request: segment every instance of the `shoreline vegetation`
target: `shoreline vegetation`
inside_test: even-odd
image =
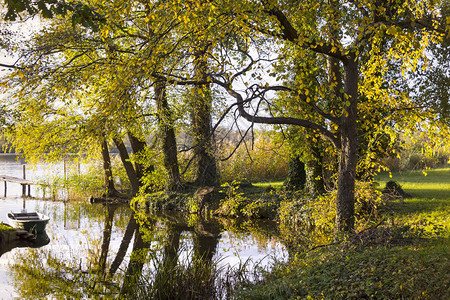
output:
[[[445,299],[450,297],[450,278],[447,270],[450,269],[450,244],[449,240],[450,226],[450,168],[438,168],[421,171],[409,171],[380,174],[374,178],[374,184],[358,183],[356,211],[357,217],[356,234],[336,239],[333,229],[334,223],[333,192],[311,201],[305,193],[287,191],[282,182],[242,183],[236,181],[216,187],[205,200],[199,196],[199,188],[187,186],[183,192],[160,192],[134,198],[130,203],[138,210],[143,207],[147,211],[180,210],[192,215],[211,215],[228,218],[265,218],[274,219],[278,222],[282,240],[291,255],[287,263],[274,263],[272,271],[260,271],[256,281],[243,277],[236,286],[235,297],[239,299],[293,299],[297,297],[304,299],[360,299],[365,298],[388,299]],[[399,197],[394,194],[382,194],[387,182],[396,182],[407,197]],[[84,183],[93,182],[91,177]]]
[[[299,251],[287,264],[280,264],[271,272],[266,274],[258,283],[249,285],[240,292],[240,297],[250,299],[321,299],[448,299],[450,295],[450,276],[448,272],[450,268],[450,168],[426,170],[427,176],[417,170],[393,174],[391,179],[388,174],[382,174],[376,177],[376,181],[382,186],[390,180],[396,180],[411,197],[406,199],[388,200],[380,210],[380,221],[376,225],[365,229],[349,239],[338,243],[332,243],[304,251]]]
[[[255,270],[254,276],[231,277],[233,292],[220,298],[268,299],[359,299],[450,298],[448,273],[450,120],[447,65],[450,42],[450,7],[446,1],[174,1],[105,1],[14,0],[4,3],[3,51],[16,57],[13,64],[0,64],[9,69],[0,79],[3,100],[0,106],[0,146],[23,154],[26,163],[64,163],[64,176],[50,176],[42,180],[43,193],[53,199],[107,202],[94,208],[105,209],[105,225],[100,259],[100,274],[105,270],[114,207],[109,202],[125,202],[132,208],[136,250],[149,249],[153,233],[162,230],[154,212],[170,210],[180,212],[201,240],[211,238],[216,246],[221,232],[208,232],[206,220],[226,219],[270,219],[278,221],[277,236],[290,255],[287,263],[275,262],[272,271]],[[178,289],[172,298],[214,298],[209,289],[198,295],[185,287],[205,287],[214,274],[205,265],[194,263],[193,270],[207,276],[190,286],[188,272],[177,273],[182,284],[168,272],[142,283],[136,273],[142,274],[146,262],[132,255],[118,298],[166,298],[158,287]],[[179,225],[176,221],[165,230],[171,243],[164,245],[167,256],[174,258],[172,247],[180,242],[181,232],[171,233]],[[198,257],[206,256],[210,262],[214,252],[194,241]],[[33,34],[25,35],[15,23],[34,26]],[[66,170],[68,160],[79,163],[77,170]],[[33,16],[46,18],[45,26]],[[149,229],[140,239],[142,226]],[[30,296],[35,298],[36,289],[30,288]]]

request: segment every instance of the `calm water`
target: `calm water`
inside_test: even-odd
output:
[[[151,216],[135,214],[129,207],[121,205],[90,204],[86,202],[68,202],[37,199],[22,199],[20,184],[10,184],[8,186],[8,198],[0,198],[0,221],[7,223],[6,213],[10,211],[19,211],[24,207],[29,211],[37,211],[48,215],[50,219],[46,232],[50,242],[42,247],[22,247],[15,247],[0,256],[0,299],[21,298],[38,298],[64,295],[69,298],[94,296],[116,295],[121,292],[131,283],[130,274],[137,275],[139,283],[153,281],[157,278],[163,278],[164,268],[170,260],[187,265],[195,259],[200,259],[205,265],[215,261],[220,267],[235,266],[250,259],[262,265],[269,263],[274,255],[281,261],[287,255],[285,249],[277,239],[276,224],[269,222],[247,223],[218,219],[201,219],[174,214],[167,214]],[[6,175],[22,177],[22,163],[11,156],[0,156],[0,175]],[[36,179],[45,175],[44,171],[37,169],[33,171],[27,168],[27,179]],[[33,196],[42,197],[42,191],[35,187],[31,190]],[[3,195],[3,186],[0,186],[0,195]],[[51,172],[58,172],[58,167]]]

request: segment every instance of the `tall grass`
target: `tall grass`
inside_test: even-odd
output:
[[[219,160],[220,181],[224,182],[232,182],[233,180],[242,181],[248,181],[252,182],[265,181],[281,180],[285,179],[287,172],[287,167],[288,157],[286,153],[287,148],[277,144],[273,139],[269,137],[270,134],[266,132],[259,132],[253,143],[248,141],[247,144],[242,144],[235,150],[236,145],[232,143],[226,143],[220,146],[219,156],[223,158],[228,156],[233,152],[233,156],[227,160]]]
[[[58,169],[58,172],[49,173],[39,179],[38,183],[43,191],[45,198],[49,198],[53,200],[84,200],[91,196],[100,197],[105,190],[104,172],[100,161],[90,161],[83,164],[81,168],[79,164],[75,164],[68,162],[64,172]],[[116,183],[116,189],[125,191],[130,189],[130,185],[125,171],[121,163],[115,156],[112,160],[113,173]]]
[[[205,256],[197,256],[193,253],[188,253],[182,257],[178,255],[171,258],[164,257],[157,252],[153,252],[150,256],[151,266],[146,274],[140,275],[136,281],[137,283],[132,290],[126,297],[133,297],[133,299],[229,299],[233,298],[236,290],[241,287],[249,285],[258,277],[264,269],[259,262],[254,263],[250,258],[245,261],[241,261],[238,265],[233,267],[222,264],[222,258],[212,259]]]

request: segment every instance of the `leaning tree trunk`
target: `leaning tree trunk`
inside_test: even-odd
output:
[[[346,94],[348,102],[341,118],[341,127],[340,125],[341,141],[340,158],[338,172],[338,185],[336,203],[336,228],[338,232],[350,233],[354,231],[355,220],[354,215],[355,190],[356,170],[358,151],[357,114],[357,100],[358,96],[357,92],[358,82],[358,64],[354,55],[350,55],[349,59],[344,65],[345,78],[344,79],[344,93]]]
[[[109,152],[107,143],[106,139],[103,135],[101,138],[101,150],[103,161],[103,167],[105,175],[105,188],[106,190],[104,194],[105,197],[114,197],[118,195],[119,194],[117,190],[115,188],[112,170],[112,167]]]
[[[132,150],[135,155],[139,154],[144,152],[146,146],[146,142],[142,141],[129,131],[128,136]],[[144,175],[145,169],[144,171],[144,166],[139,162],[134,163],[136,172],[139,182],[141,179]]]
[[[182,181],[181,183],[179,168],[177,154],[177,146],[171,113],[168,104],[165,91],[165,83],[157,83],[155,87],[155,94],[158,110],[158,118],[160,130],[162,137],[162,146],[164,158],[164,165],[168,173],[168,177],[167,190],[179,190],[182,186]]]
[[[131,188],[131,192],[132,196],[136,196],[139,191],[140,183],[135,169],[133,165],[130,161],[129,155],[125,145],[122,140],[118,138],[114,138],[113,140],[119,152],[120,157],[123,165],[127,174],[127,176],[130,182]]]

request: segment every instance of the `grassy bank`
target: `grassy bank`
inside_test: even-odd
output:
[[[440,168],[442,169],[427,170],[426,175],[421,171],[414,171],[398,173],[394,173],[391,178],[386,174],[382,174],[376,178],[382,188],[388,180],[394,180],[400,184],[405,191],[413,197],[402,201],[394,201],[389,203],[393,210],[394,214],[396,220],[411,223],[425,219],[435,223],[437,225],[446,227],[448,233],[450,229],[450,168]]]
[[[382,210],[382,217],[384,221],[377,226],[360,233],[356,238],[337,244],[330,245],[303,252],[291,253],[290,261],[286,264],[279,264],[272,272],[265,274],[258,283],[243,285],[238,298],[249,299],[421,299],[450,299],[450,228],[450,168],[427,171],[427,177],[421,172],[394,173],[391,179],[388,174],[382,174],[376,178],[382,189],[389,180],[396,180],[412,197],[403,201],[395,200],[389,201]]]

